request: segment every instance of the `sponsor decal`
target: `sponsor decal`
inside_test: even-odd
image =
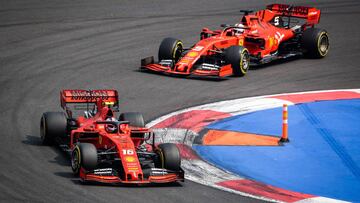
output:
[[[187,54],[189,57],[194,57],[198,56],[198,52],[192,52],[194,51],[190,52]]]
[[[239,42],[239,46],[243,46],[244,42],[244,39],[240,39]]]
[[[94,174],[97,175],[113,175],[113,171],[112,168],[101,168],[103,169],[98,169],[94,170]]]
[[[192,49],[194,51],[200,51],[205,47],[201,46],[197,46]]]
[[[116,103],[114,102],[104,102],[102,103],[106,106],[112,106]]]
[[[308,14],[309,16],[316,15],[319,13],[317,11],[313,11]]]
[[[307,15],[308,13],[308,8],[306,7],[299,6],[295,6],[294,8],[293,6],[292,12],[300,14]]]
[[[285,35],[280,33],[280,32],[277,31],[275,35],[275,39],[277,40],[277,44],[280,44],[281,40],[283,39]]]
[[[134,150],[130,149],[123,149],[122,151],[124,155],[133,155],[134,154]]]
[[[289,5],[278,5],[278,11],[280,12],[289,13],[291,12],[297,14],[303,15],[307,15],[308,13],[308,9],[307,7],[299,6],[290,7]]]
[[[269,37],[269,47],[272,47],[274,44],[274,37]]]
[[[251,31],[251,34],[257,34],[258,32],[258,30],[255,30]]]
[[[126,162],[134,162],[135,160],[136,159],[132,156],[126,156],[125,158]]]
[[[127,167],[137,167],[137,163],[135,162],[128,162],[126,163]]]
[[[189,63],[189,59],[180,59],[182,60],[178,63],[184,64],[188,64]]]
[[[195,58],[192,57],[186,56],[182,58],[181,61],[185,60],[189,60],[187,61],[192,60]]]
[[[153,176],[160,175],[165,175],[169,174],[167,170],[165,169],[156,168],[152,168],[151,170],[151,174],[149,174]]]
[[[94,100],[100,98],[104,100],[107,100],[109,97],[107,92],[105,91],[82,91],[75,90],[71,91],[71,99],[74,100]]]

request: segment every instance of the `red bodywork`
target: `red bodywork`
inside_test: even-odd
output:
[[[175,62],[173,66],[164,66],[158,63],[154,63],[154,59],[150,57],[142,60],[141,68],[148,70],[170,74],[184,75],[213,76],[224,77],[234,74],[230,64],[222,63],[221,55],[225,49],[231,46],[238,45],[247,48],[254,63],[262,64],[271,61],[266,59],[275,54],[279,49],[279,45],[296,37],[298,30],[303,31],[308,27],[312,27],[320,21],[320,10],[315,8],[300,6],[292,6],[280,4],[271,4],[266,7],[266,9],[258,11],[252,14],[245,14],[242,18],[240,22],[244,27],[230,26],[226,27],[222,30],[210,30],[204,27],[201,34],[201,40],[194,45],[189,49],[185,51],[181,58]],[[220,61],[217,68],[208,69],[204,68],[198,68],[199,60],[208,56],[217,56]],[[304,22],[295,29],[294,27],[278,25],[280,17],[302,19]],[[237,33],[236,30],[240,28],[244,29],[242,33]],[[294,51],[291,55],[295,55]],[[279,57],[271,57],[274,59]]]
[[[70,103],[96,103],[97,112],[92,118],[86,118],[82,116],[77,117],[75,121],[78,127],[70,132],[68,147],[72,152],[77,143],[92,143],[96,147],[98,151],[110,151],[114,152],[113,156],[121,162],[122,169],[124,173],[122,177],[118,175],[105,175],[101,174],[101,168],[97,173],[93,171],[87,171],[82,167],[80,171],[80,178],[85,181],[93,181],[107,183],[162,183],[178,181],[184,181],[184,176],[183,171],[176,173],[171,173],[159,175],[152,175],[145,177],[141,167],[139,159],[137,155],[137,148],[150,138],[140,137],[135,136],[139,134],[151,133],[150,129],[146,128],[138,128],[129,126],[128,122],[118,122],[118,130],[116,133],[108,132],[105,127],[112,122],[105,120],[110,118],[114,120],[114,114],[113,109],[109,107],[117,106],[118,102],[118,94],[116,90],[64,90],[60,92],[61,105],[67,112],[71,114],[70,110],[66,105]],[[152,152],[157,148],[153,145],[146,145],[147,149]]]

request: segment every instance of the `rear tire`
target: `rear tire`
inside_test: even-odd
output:
[[[129,121],[129,125],[133,127],[141,127],[141,128],[145,127],[145,124],[144,119],[142,114],[137,112],[128,112],[120,114],[119,119],[119,121]]]
[[[232,69],[233,71],[233,75],[238,76],[245,76],[249,68],[250,62],[250,56],[248,51],[245,47],[239,46],[232,46],[225,50],[225,59],[227,63],[231,64]]]
[[[158,153],[160,157],[161,167],[162,167],[169,170],[176,171],[180,171],[181,161],[180,153],[176,145],[172,143],[165,143],[158,145],[159,149]]]
[[[67,132],[67,119],[65,113],[61,112],[47,112],[42,115],[40,123],[40,137],[42,141],[42,144],[47,145],[53,145],[57,137],[62,137],[66,136]]]
[[[158,57],[159,61],[166,59],[172,60],[176,63],[179,59],[180,58],[183,51],[183,44],[180,40],[172,38],[165,38],[161,43],[159,48]]]
[[[79,173],[82,166],[85,170],[92,170],[96,168],[98,160],[97,150],[95,146],[93,144],[89,143],[81,143],[78,145],[76,145],[71,155],[71,166],[74,174],[76,175],[80,174]]]
[[[302,36],[302,40],[301,41],[305,56],[309,57],[310,58],[322,58],[326,56],[329,50],[329,39],[327,31],[323,29],[315,28],[309,28],[304,31]]]

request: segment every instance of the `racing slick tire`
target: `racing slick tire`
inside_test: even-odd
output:
[[[137,112],[128,112],[120,114],[119,119],[119,121],[129,121],[129,125],[135,127],[141,127],[141,128],[145,127],[145,124],[144,119],[142,114]]]
[[[304,50],[304,55],[310,58],[322,58],[326,56],[329,50],[329,39],[327,31],[323,29],[315,28],[309,28],[304,31],[302,36],[301,43],[302,47]]]
[[[66,136],[67,130],[67,119],[65,113],[61,112],[44,112],[41,118],[40,125],[40,137],[43,145],[53,145],[57,137],[61,137]]]
[[[181,162],[180,153],[176,145],[172,143],[162,143],[164,144],[159,144],[158,149],[158,153],[160,157],[161,167],[169,170],[176,171],[180,171]]]
[[[232,69],[233,71],[233,75],[238,76],[245,76],[249,68],[250,62],[250,57],[249,52],[245,47],[239,46],[232,46],[225,50],[225,59],[227,63],[231,64]]]
[[[171,38],[165,38],[161,43],[159,48],[158,57],[159,61],[163,60],[164,59],[168,59],[172,60],[176,63],[179,59],[180,58],[183,51],[183,45],[182,41],[177,39]]]
[[[85,170],[92,170],[96,168],[98,161],[98,156],[96,147],[93,144],[89,143],[81,143],[77,145],[76,145],[71,154],[71,167],[75,175],[79,175],[80,170],[82,166]]]

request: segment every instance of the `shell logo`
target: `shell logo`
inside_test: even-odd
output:
[[[135,158],[131,156],[126,156],[125,158],[126,162],[134,162],[135,160]]]
[[[189,52],[188,55],[190,57],[195,57],[199,54],[196,52]]]

